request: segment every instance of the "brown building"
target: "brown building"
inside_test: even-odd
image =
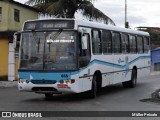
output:
[[[159,47],[160,47],[160,27],[136,27],[139,29],[137,30],[146,31],[150,33],[150,38],[152,39],[150,40],[151,46],[151,50],[153,50]]]

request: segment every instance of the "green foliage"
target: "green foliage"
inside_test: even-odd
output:
[[[129,22],[125,22],[125,28],[129,28]]]
[[[82,12],[82,16],[83,15],[90,19],[94,19],[93,18],[98,21],[104,21],[106,23],[110,23],[114,25],[116,25],[115,24],[111,18],[110,18],[98,9],[94,7],[95,6],[91,3],[96,0],[27,0],[29,1],[25,3],[29,5],[30,5],[42,11],[42,14],[47,15],[59,17],[64,18],[74,18],[75,13],[79,10]]]
[[[149,28],[139,29],[139,30],[147,32],[150,34],[151,42],[151,49],[155,49],[155,48],[160,46],[160,34],[155,31],[154,28],[151,28],[147,27]]]

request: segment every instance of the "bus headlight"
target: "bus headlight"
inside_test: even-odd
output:
[[[70,79],[68,80],[64,80],[58,81],[62,84],[71,84],[75,83],[75,80],[74,79]]]
[[[19,79],[19,83],[28,83],[28,80],[26,79]]]

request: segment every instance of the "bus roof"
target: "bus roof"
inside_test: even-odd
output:
[[[102,23],[95,22],[82,20],[75,19],[71,19],[65,18],[66,19],[62,18],[56,18],[52,19],[44,19],[30,20],[25,22],[39,21],[52,20],[74,20],[75,22],[75,29],[78,29],[78,26],[81,26],[90,28],[94,28],[108,30],[127,33],[133,34],[137,34],[140,35],[149,36],[149,34],[150,33],[146,32],[135,30],[124,28],[119,27],[111,25],[109,25]]]
[[[134,30],[127,28],[123,28],[111,25],[109,25],[101,23],[87,21],[77,20],[75,20],[79,26],[84,26],[88,27],[92,26],[92,28],[98,28],[108,30],[120,32],[128,33],[133,34],[137,34],[142,35],[149,36],[149,33],[147,32],[142,31]]]

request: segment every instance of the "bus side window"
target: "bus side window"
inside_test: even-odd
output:
[[[112,45],[111,32],[109,31],[102,31],[102,42],[103,40],[102,44],[103,48],[102,46],[103,50],[104,55],[105,54],[112,53]]]
[[[122,52],[121,49],[121,44],[120,33],[116,32],[113,32],[112,34],[112,38],[113,42],[112,40],[113,44],[113,53],[121,53]]]
[[[143,41],[142,37],[138,36],[137,39],[137,47],[138,53],[141,53],[139,54],[143,53]]]
[[[129,38],[127,34],[122,33],[122,53],[129,53]]]
[[[130,49],[130,53],[137,53],[137,47],[136,46],[137,42],[136,41],[136,37],[132,35],[129,35],[129,41]]]
[[[148,37],[144,37],[143,39],[144,43],[144,53],[148,53],[149,49],[149,38]]]
[[[79,44],[78,52],[79,54],[79,66],[80,68],[85,67],[89,64],[91,58],[90,43],[90,35],[88,33],[84,33],[83,36],[85,35],[87,38],[87,49],[82,49],[82,34],[79,34],[79,39],[80,37]]]
[[[92,33],[92,48],[93,54],[101,54],[102,52],[102,46],[101,39],[101,35],[100,31],[96,30],[93,30]]]

